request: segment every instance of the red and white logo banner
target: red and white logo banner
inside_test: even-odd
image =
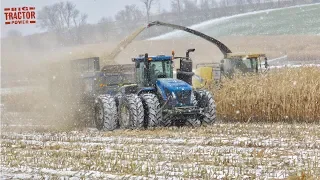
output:
[[[5,22],[6,25],[13,24],[32,24],[36,23],[36,16],[35,7],[12,7],[10,8],[4,8]]]

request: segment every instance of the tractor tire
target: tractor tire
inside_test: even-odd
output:
[[[120,128],[128,129],[139,129],[144,127],[144,110],[142,102],[140,98],[140,97],[135,94],[130,94],[125,96],[123,96],[119,106],[119,122]]]
[[[186,119],[185,125],[187,126],[194,127],[200,127],[201,125],[201,121],[199,119],[195,118],[190,118]]]
[[[198,106],[198,102],[196,96],[197,98],[196,94],[197,96],[197,92],[193,92],[192,96],[191,97],[191,101],[193,105],[194,106]]]
[[[185,124],[187,126],[193,127],[197,127],[201,126],[201,121],[197,118],[193,117],[193,118],[190,117],[186,119]],[[196,99],[196,95],[192,95],[194,96],[191,96],[191,99],[192,103],[194,106],[198,106],[198,101]]]
[[[163,117],[160,122],[160,125],[164,127],[167,127],[172,125],[173,123],[171,118],[167,117]]]
[[[203,110],[202,116],[200,118],[201,123],[209,124],[213,124],[215,122],[216,118],[216,107],[215,102],[213,98],[213,96],[210,92],[205,90],[201,90],[196,92],[196,98],[198,103],[198,107],[202,108]]]
[[[141,97],[144,108],[145,127],[154,127],[158,126],[162,118],[162,114],[160,104],[157,96],[154,94],[148,93],[150,94],[143,94],[139,97]]]
[[[112,96],[108,95],[101,95],[96,98],[95,109],[95,124],[98,130],[107,130],[111,131],[117,128],[117,119],[118,121],[117,114],[117,108],[115,100]]]

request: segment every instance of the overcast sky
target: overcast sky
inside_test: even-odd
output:
[[[137,4],[142,10],[143,6],[140,0],[68,0],[75,3],[77,8],[81,11],[88,14],[88,23],[97,23],[102,17],[113,16],[120,10],[124,8],[125,5],[130,4]],[[36,10],[40,10],[44,6],[53,4],[57,2],[64,1],[62,0],[1,0],[1,37],[5,37],[9,30],[14,29],[21,31],[25,35],[32,34],[40,31],[40,29],[36,27],[36,24],[16,25],[4,25],[5,16],[3,12],[3,8],[13,7],[32,6],[36,7]],[[155,7],[152,11],[157,12],[159,8],[164,9],[170,9],[170,0],[158,0],[159,3]]]

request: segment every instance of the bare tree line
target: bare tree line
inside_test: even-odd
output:
[[[55,32],[60,40],[66,39],[73,42],[78,43],[82,42],[81,32],[82,28],[87,24],[87,19],[88,15],[80,12],[76,7],[74,3],[68,1],[56,3],[52,5],[46,6],[39,11],[38,15],[38,19],[40,23],[38,27],[49,32]]]

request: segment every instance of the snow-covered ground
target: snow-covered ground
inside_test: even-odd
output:
[[[196,128],[170,128],[140,131],[128,130],[119,130],[111,132],[101,132],[90,128],[82,130],[63,132],[23,132],[15,133],[7,131],[2,132],[1,157],[2,162],[1,166],[2,172],[1,179],[18,178],[24,178],[39,179],[49,177],[62,177],[75,179],[88,178],[117,179],[121,178],[136,179],[172,179],[187,178],[196,179],[200,178],[211,179],[235,178],[240,179],[261,179],[282,178],[297,175],[302,172],[309,173],[316,177],[320,177],[320,142],[319,125],[311,124],[246,124],[218,123],[212,126]]]
[[[270,9],[251,12],[218,18],[210,20],[197,24],[190,26],[191,29],[195,29],[205,33],[214,37],[235,35],[268,35],[291,34],[312,34],[316,35],[319,34],[319,30],[316,25],[320,23],[318,16],[318,12],[320,8],[320,3],[316,4],[301,5],[283,8]],[[189,35],[188,33],[178,30],[177,30],[148,39],[149,40],[157,40],[177,38],[185,37]],[[297,20],[301,18],[301,21]],[[306,18],[303,16],[307,16]]]

